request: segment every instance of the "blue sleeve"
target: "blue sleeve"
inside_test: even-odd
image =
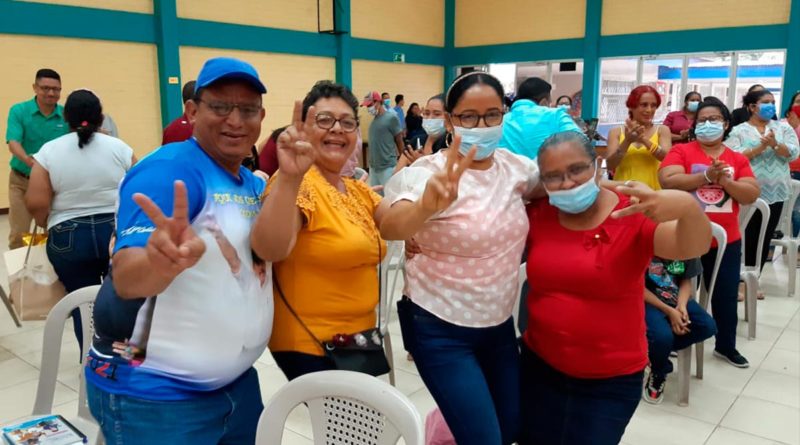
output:
[[[132,196],[136,193],[141,193],[147,196],[157,204],[167,216],[171,216],[173,206],[174,190],[174,180],[182,180],[185,184],[188,192],[189,212],[189,218],[192,222],[203,208],[206,199],[204,182],[199,171],[186,162],[176,162],[172,160],[151,159],[143,160],[132,168],[123,181],[119,193],[119,205],[117,217],[116,239],[114,253],[124,248],[145,246],[151,233],[155,230],[155,226],[150,219],[133,200]]]
[[[573,118],[564,110],[559,109],[557,113],[558,127],[558,132],[569,131],[573,131],[583,133],[582,131],[575,122]]]

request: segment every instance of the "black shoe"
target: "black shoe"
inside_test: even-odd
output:
[[[732,365],[739,368],[749,368],[749,363],[746,358],[741,355],[736,349],[728,353],[724,353],[718,350],[714,350],[714,356],[725,360]]]
[[[643,389],[642,397],[645,402],[652,404],[659,404],[663,401],[665,385],[665,377],[654,373],[651,371],[646,380]]]

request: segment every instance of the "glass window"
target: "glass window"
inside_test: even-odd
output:
[[[763,51],[761,52],[746,52],[738,53],[735,101],[735,107],[741,106],[741,98],[746,94],[749,87],[755,84],[761,84],[773,93],[779,110],[782,98],[783,69],[785,61],[785,55],[784,51]]]
[[[569,96],[572,100],[572,108],[570,112],[573,116],[581,116],[582,100],[583,64],[582,60],[575,62],[553,62],[551,72],[551,83],[553,88],[551,94],[552,100],[555,107],[557,98],[564,95]]]
[[[536,62],[532,63],[523,63],[517,64],[516,79],[514,93],[522,82],[531,77],[538,77],[549,82],[548,66],[548,62]]]
[[[606,138],[610,129],[623,124],[628,117],[628,109],[625,103],[630,92],[636,85],[637,79],[637,66],[640,58],[629,58],[625,59],[607,59],[601,60],[599,110],[598,117],[599,121],[598,132]]]
[[[729,97],[730,79],[732,56],[730,53],[721,53],[717,54],[697,54],[688,56],[688,68],[687,91],[695,91],[700,93],[702,97],[713,96],[728,104]]]
[[[664,58],[643,58],[642,63],[642,75],[641,84],[653,86],[659,93],[661,97],[661,104],[654,117],[654,122],[662,122],[666,117],[669,112],[677,110],[682,107],[682,99],[681,88],[684,57],[671,56]]]

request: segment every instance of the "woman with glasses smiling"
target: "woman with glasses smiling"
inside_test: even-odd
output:
[[[253,229],[252,245],[255,252],[267,261],[278,258],[286,258],[273,264],[276,292],[273,331],[269,347],[276,362],[289,380],[311,372],[336,369],[333,360],[326,356],[318,341],[329,342],[338,334],[353,334],[375,327],[379,290],[376,268],[387,248],[377,229],[379,196],[363,182],[341,176],[340,172],[355,149],[359,124],[357,113],[358,101],[347,87],[327,81],[316,83],[303,101],[295,104],[293,123],[277,138],[279,169],[269,183],[263,208]]]
[[[406,262],[406,287],[398,311],[405,348],[413,357],[420,375],[440,409],[458,444],[495,445],[512,443],[516,440],[519,427],[519,362],[518,345],[511,315],[518,292],[517,282],[519,263],[528,229],[524,203],[532,197],[539,181],[535,162],[498,147],[503,128],[503,88],[497,79],[485,73],[473,72],[457,78],[446,94],[443,117],[454,129],[454,140],[448,149],[421,158],[395,175],[386,186],[385,214],[379,226],[385,239],[406,240],[413,237],[420,251]],[[443,122],[431,127],[431,133],[442,134]]]
[[[532,284],[528,299],[529,320],[524,334],[521,359],[522,411],[522,444],[572,444],[617,445],[640,400],[644,369],[648,362],[643,303],[644,287],[643,276],[653,256],[672,259],[686,259],[699,256],[707,250],[711,237],[710,224],[688,193],[676,191],[654,191],[639,182],[627,181],[615,190],[599,187],[600,173],[598,158],[590,141],[578,132],[562,132],[552,136],[543,143],[538,156],[540,177],[549,198],[529,205],[530,229],[528,243],[527,277]]]

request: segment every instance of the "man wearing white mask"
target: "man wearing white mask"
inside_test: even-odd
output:
[[[402,127],[395,113],[389,113],[377,91],[373,91],[366,95],[361,105],[365,107],[374,118],[368,130],[369,141],[368,150],[369,177],[371,186],[382,186],[386,184],[394,171],[398,158],[403,153]]]

